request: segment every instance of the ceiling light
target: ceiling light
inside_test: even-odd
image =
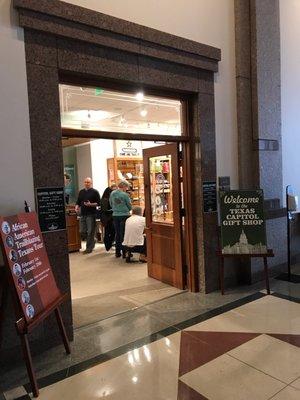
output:
[[[145,116],[149,113],[148,112],[145,108],[143,109],[141,109],[140,114],[142,117],[147,117]]]
[[[144,93],[141,91],[139,92],[137,92],[135,96],[138,101],[143,101],[144,97]]]

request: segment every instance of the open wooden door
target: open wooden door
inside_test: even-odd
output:
[[[181,206],[179,163],[179,155],[178,144],[174,143],[143,150],[145,194],[145,203],[147,247],[148,272],[149,276],[169,284],[178,288],[183,289],[182,233],[181,232],[181,218],[180,214]]]

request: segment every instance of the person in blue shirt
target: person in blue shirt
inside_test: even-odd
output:
[[[126,191],[129,189],[129,184],[125,181],[121,181],[118,185],[118,189],[114,190],[110,195],[109,201],[113,212],[113,221],[116,235],[115,240],[115,256],[120,258],[122,249],[122,243],[124,238],[125,228],[125,223],[130,214],[132,207],[130,198]],[[125,259],[125,255],[123,251],[123,256]]]

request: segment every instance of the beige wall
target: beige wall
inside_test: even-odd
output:
[[[236,108],[235,63],[234,40],[234,0],[123,0],[68,0],[67,2],[98,11],[123,19],[190,39],[213,46],[219,47],[222,51],[222,59],[219,73],[215,76],[216,107],[217,171],[219,176],[231,176],[232,187],[237,188],[238,177],[237,162],[237,141]]]
[[[237,161],[237,141],[236,108],[235,63],[234,38],[234,0],[100,0],[67,0],[67,2],[85,7],[133,22],[220,48],[222,52],[222,60],[220,64],[220,70],[215,79],[216,102],[215,106],[216,114],[217,160],[217,170],[219,176],[231,176],[232,187],[236,188],[238,180]]]
[[[181,36],[222,48],[222,61],[220,65],[220,71],[215,78],[216,98],[217,155],[218,175],[230,175],[234,187],[237,181],[237,152],[235,102],[234,43],[234,29],[233,0],[159,0],[109,0],[105,1],[93,0],[68,1],[80,5]],[[1,171],[0,186],[0,214],[10,214],[23,210],[23,203],[25,199],[33,206],[34,200],[29,123],[23,31],[17,27],[15,14],[11,8],[11,0],[0,0],[0,52],[1,56],[0,69],[0,119],[1,123],[0,150],[0,167]]]
[[[282,118],[282,136],[283,158],[283,183],[284,187],[289,184],[293,186],[295,194],[298,194],[300,199],[300,121],[299,117],[300,109],[300,47],[299,43],[300,31],[300,0],[280,0],[280,17],[281,39],[281,96]]]
[[[24,200],[27,200],[32,207],[34,203],[33,186],[31,153],[29,123],[28,106],[23,31],[15,27],[15,14],[11,12],[10,0],[0,0],[0,7],[0,124],[0,215],[9,215],[20,211],[24,211]]]

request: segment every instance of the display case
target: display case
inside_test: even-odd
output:
[[[114,183],[118,184],[118,182],[122,180],[126,180],[130,185],[129,194],[133,205],[137,205],[144,208],[144,185],[143,164],[143,160],[140,158],[135,158],[115,157],[113,158],[107,159],[108,183],[110,187]]]
[[[151,202],[152,222],[162,222],[170,224],[174,224],[173,215],[173,206],[172,185],[172,181],[171,156],[167,155],[163,156],[158,156],[149,158],[150,176],[150,188]]]

